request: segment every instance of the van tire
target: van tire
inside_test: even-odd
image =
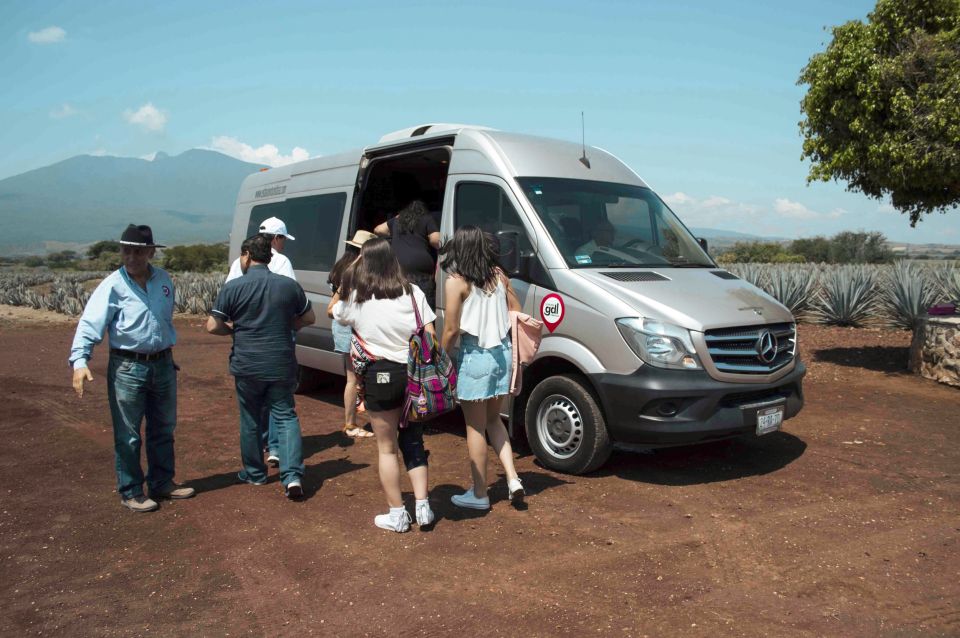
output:
[[[529,445],[540,462],[552,470],[576,475],[588,473],[602,466],[610,456],[612,447],[602,410],[581,376],[573,374],[549,376],[535,386],[528,399],[525,412],[525,428]]]
[[[298,364],[297,373],[296,375],[294,393],[299,394],[305,394],[317,389],[319,385],[319,373],[315,370]]]

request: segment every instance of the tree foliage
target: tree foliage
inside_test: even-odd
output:
[[[163,267],[173,272],[182,272],[186,271],[199,272],[205,272],[213,270],[227,270],[228,245],[222,244],[200,244],[170,247],[165,249],[163,255]]]
[[[729,263],[794,263],[869,264],[890,263],[894,258],[894,254],[887,244],[886,238],[882,232],[843,231],[829,238],[821,236],[794,240],[785,244],[773,242],[737,242],[729,250],[718,257],[719,261]]]
[[[811,159],[808,181],[846,180],[849,189],[876,198],[889,196],[894,207],[902,213],[909,214],[912,227],[928,212],[945,212],[960,205],[960,0],[880,0],[866,22],[852,21],[832,29],[833,38],[826,50],[813,56],[800,74],[799,83],[810,85],[801,105],[804,118],[799,125],[804,139],[802,157]]]
[[[794,240],[790,243],[789,252],[803,256],[805,261],[815,263],[847,264],[860,263],[887,263],[892,261],[894,257],[892,250],[888,247],[886,237],[880,232],[863,232],[843,231],[830,238],[819,236],[812,238]]]
[[[718,261],[730,263],[800,263],[805,260],[802,256],[790,253],[781,244],[774,242],[736,242],[729,250],[718,257]]]
[[[87,250],[87,257],[91,260],[96,260],[104,256],[108,256],[113,259],[119,254],[121,246],[120,242],[115,240],[101,240],[91,245]]]

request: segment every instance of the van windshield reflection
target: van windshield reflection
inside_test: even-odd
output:
[[[522,177],[517,180],[569,266],[573,268],[621,268],[714,267],[714,263],[678,218],[651,189],[632,185],[560,178]]]

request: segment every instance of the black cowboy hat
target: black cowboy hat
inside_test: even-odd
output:
[[[162,248],[167,246],[154,243],[151,226],[130,224],[124,231],[120,240],[120,244],[125,245],[148,247],[157,247]]]

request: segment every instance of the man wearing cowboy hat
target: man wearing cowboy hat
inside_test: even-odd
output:
[[[157,510],[159,498],[181,499],[193,497],[194,488],[178,486],[175,482],[174,431],[176,424],[176,367],[171,353],[177,336],[172,319],[175,294],[173,282],[165,271],[149,264],[157,247],[165,247],[154,242],[150,226],[130,224],[120,237],[122,266],[104,279],[89,298],[78,324],[69,359],[73,369],[73,386],[79,398],[83,396],[85,381],[94,381],[87,365],[95,345],[101,342],[105,330],[109,336],[110,352],[106,375],[109,406],[113,424],[118,493],[124,506],[138,513]],[[140,464],[141,422],[146,419],[146,451],[148,470],[145,478]],[[144,477],[149,488],[150,498],[143,494]]]

